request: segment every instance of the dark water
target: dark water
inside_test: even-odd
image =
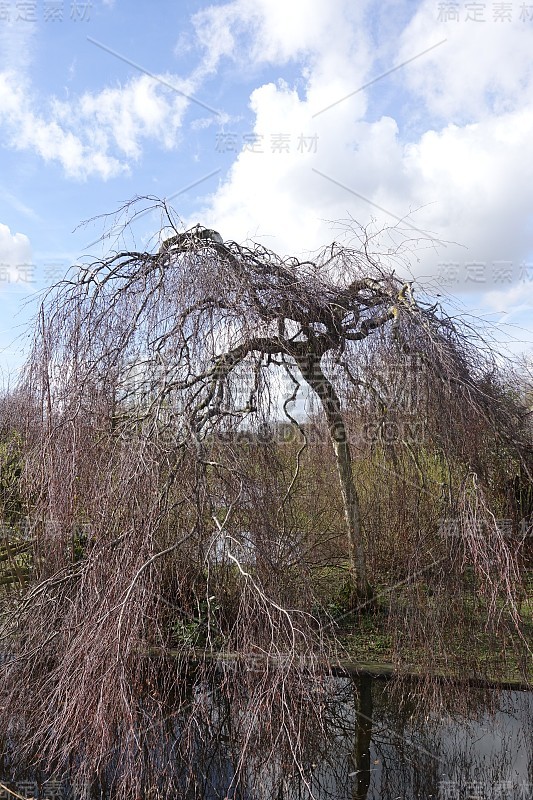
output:
[[[533,800],[533,692],[501,691],[490,696],[480,690],[471,690],[464,694],[444,690],[437,711],[424,710],[416,687],[404,686],[400,689],[390,682],[366,677],[355,680],[335,679],[336,693],[328,709],[329,733],[326,740],[314,745],[313,758],[302,771],[286,771],[276,760],[275,751],[268,754],[259,771],[244,766],[240,788],[232,786],[236,753],[222,736],[208,756],[190,767],[198,773],[193,785],[171,795],[147,792],[146,798],[187,798],[247,800],[302,800],[313,797],[319,800],[462,800]],[[75,792],[66,780],[35,774],[22,778],[12,771],[1,781],[13,792],[21,796],[59,800],[108,797],[107,793],[95,786]],[[177,723],[168,729],[169,741],[160,743],[166,760],[176,752],[172,739],[180,737]],[[14,798],[6,789],[0,788],[0,798]]]
[[[329,758],[317,767],[312,777],[311,787],[317,798],[351,798],[355,800],[410,800],[416,798],[454,800],[533,800],[533,692],[504,691],[487,701],[480,692],[470,692],[466,708],[461,712],[449,710],[424,714],[417,703],[409,701],[409,690],[400,703],[397,695],[391,696],[388,683],[368,680],[360,686],[358,696],[351,700],[351,686],[345,686],[345,720],[353,723],[353,734],[349,724],[333,737],[329,749]],[[286,797],[308,796],[297,792],[287,792]]]

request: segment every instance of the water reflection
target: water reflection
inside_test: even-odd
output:
[[[366,678],[357,687],[347,684],[342,689],[344,697],[332,717],[342,720],[326,756],[315,772],[312,788],[316,798],[352,798],[358,800],[390,800],[418,798],[441,798],[445,800],[502,800],[506,798],[530,800],[533,796],[532,766],[533,693],[504,691],[491,699],[478,691],[469,692],[468,707],[457,714],[449,706],[438,713],[425,712],[414,687],[398,701],[397,692],[391,690],[391,684]],[[298,797],[298,788],[294,788],[283,797]],[[348,724],[354,720],[355,735]]]
[[[196,705],[194,725],[185,722],[184,712],[167,714],[164,723],[138,737],[150,778],[139,782],[138,799],[189,800],[308,800],[401,800],[533,800],[533,692],[503,691],[496,694],[441,686],[439,703],[428,703],[427,688],[414,684],[402,684],[362,676],[355,679],[331,678],[323,690],[327,706],[323,727],[305,726],[306,714],[297,719],[298,730],[305,735],[293,739],[297,753],[285,748],[279,731],[293,722],[274,712],[268,719],[257,717],[255,728],[249,724],[254,705],[229,702],[226,693],[204,683],[193,687],[192,700]],[[35,797],[57,800],[113,797],[112,786],[130,749],[117,743],[117,749],[97,778],[81,788],[38,772],[22,774],[4,758],[0,798]],[[242,733],[252,737],[256,729],[258,739],[243,749]]]

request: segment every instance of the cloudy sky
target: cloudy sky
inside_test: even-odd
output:
[[[225,239],[257,240],[281,253],[300,255],[337,241],[351,242],[358,223],[375,232],[394,227],[374,240],[383,253],[402,242],[413,274],[440,293],[456,295],[468,309],[497,323],[518,340],[516,349],[531,347],[533,322],[533,5],[521,2],[404,0],[256,0],[155,2],[40,0],[0,1],[0,369],[7,375],[21,363],[26,325],[41,291],[64,274],[68,266],[87,253],[103,253],[96,241],[106,228],[102,220],[80,229],[80,222],[111,211],[138,194],[167,198],[186,227],[197,222],[219,230]],[[146,213],[137,229],[143,245],[158,229],[158,217]]]

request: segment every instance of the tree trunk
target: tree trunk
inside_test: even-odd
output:
[[[353,794],[353,800],[366,800],[370,783],[370,753],[372,730],[373,703],[372,698],[372,676],[363,674],[354,680],[354,698],[356,714],[356,727],[353,756],[356,777]]]
[[[346,524],[351,569],[357,601],[366,603],[371,601],[374,594],[367,578],[366,559],[362,535],[359,500],[353,478],[351,453],[341,408],[340,400],[333,386],[322,371],[319,358],[315,356],[296,360],[305,379],[319,397],[327,422],[329,433],[335,454]]]

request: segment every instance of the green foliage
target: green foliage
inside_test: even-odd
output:
[[[0,556],[0,587],[23,586],[31,573],[32,562],[31,544],[21,537],[25,514],[20,484],[22,472],[22,451],[23,443],[21,434],[15,430],[3,431],[0,441],[0,515],[1,531]]]
[[[318,617],[326,616],[334,620],[347,617],[353,607],[353,583],[347,565],[321,567],[313,571],[313,588],[315,596],[315,605],[313,611]]]
[[[16,431],[11,431],[0,440],[0,514],[3,520],[11,526],[15,526],[21,523],[24,514],[22,497],[20,489],[20,482],[22,471],[22,435]]]
[[[74,562],[79,562],[86,558],[89,545],[89,537],[87,531],[87,524],[81,523],[74,526],[72,536],[72,557]]]
[[[196,614],[192,617],[175,619],[171,622],[169,633],[172,646],[183,646],[192,648],[205,646],[207,642],[208,636],[211,632],[211,639],[213,639],[213,627],[215,627],[214,633],[217,640],[219,638],[215,623],[216,618],[220,608],[215,598],[205,598],[198,602]]]

